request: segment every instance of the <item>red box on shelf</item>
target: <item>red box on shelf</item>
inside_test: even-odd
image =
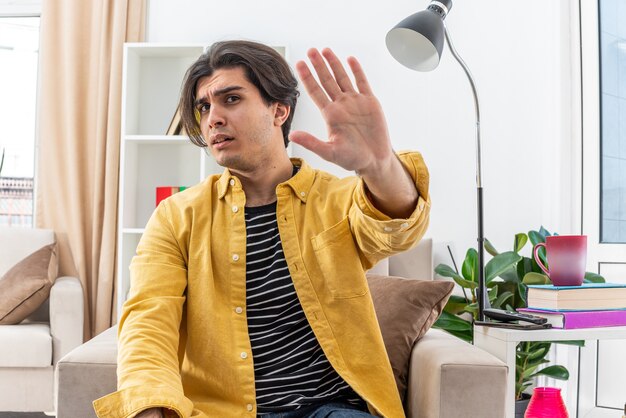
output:
[[[178,192],[182,191],[186,189],[186,187],[182,186],[166,186],[162,187],[157,187],[156,190],[156,206],[158,206],[161,201],[165,199]]]

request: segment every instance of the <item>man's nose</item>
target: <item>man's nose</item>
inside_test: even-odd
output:
[[[209,112],[209,117],[208,121],[211,128],[213,128],[217,126],[221,126],[225,124],[225,120],[223,112],[218,106],[212,106]]]

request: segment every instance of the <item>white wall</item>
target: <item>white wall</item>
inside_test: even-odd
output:
[[[430,73],[414,73],[397,64],[385,49],[384,40],[387,31],[404,17],[426,7],[428,1],[319,0],[315,1],[241,0],[220,1],[208,0],[149,0],[147,42],[199,42],[209,44],[217,40],[244,38],[288,47],[288,59],[291,64],[304,57],[308,47],[331,47],[341,56],[353,55],[359,58],[386,113],[394,147],[398,149],[417,149],[423,153],[431,172],[432,218],[428,235],[439,241],[452,241],[460,259],[468,246],[475,246],[476,222],[474,116],[470,87],[461,69],[446,49],[439,69]],[[483,144],[483,173],[486,236],[501,250],[511,249],[514,233],[538,228],[541,224],[552,231],[575,234],[572,191],[577,189],[579,180],[571,177],[572,133],[572,105],[569,93],[572,78],[570,74],[570,14],[567,0],[508,0],[504,2],[474,0],[456,2],[446,21],[457,49],[472,71],[480,94]],[[294,129],[304,129],[323,138],[326,129],[315,107],[303,90],[294,121]],[[294,154],[304,155],[313,165],[341,175],[346,174],[300,149]]]

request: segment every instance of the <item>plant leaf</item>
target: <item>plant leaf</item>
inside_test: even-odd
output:
[[[551,236],[551,233],[548,231],[542,226],[541,225],[539,232],[539,234],[543,236],[545,242],[545,238],[548,236]],[[555,235],[559,235],[557,234],[555,233]]]
[[[456,283],[465,288],[474,289],[475,289],[479,286],[478,285],[476,282],[472,282],[464,279],[454,279]]]
[[[496,308],[502,308],[503,303],[508,299],[513,297],[513,293],[512,293],[508,291],[501,293],[493,303],[492,305]]]
[[[503,281],[507,282],[511,282],[515,283],[519,282],[518,273],[517,275],[516,269],[515,267],[511,267],[499,275],[499,277],[503,279]],[[521,262],[518,262],[518,267],[520,263]]]
[[[468,303],[465,297],[456,295],[451,295],[446,304],[443,310],[454,315],[464,312],[465,308]]]
[[[446,332],[469,343],[473,343],[473,330],[463,331],[445,330]]]
[[[604,277],[598,274],[591,272],[586,272],[584,278],[584,282],[589,283],[604,283],[605,281]]]
[[[489,282],[503,273],[508,269],[517,263],[522,257],[514,252],[511,251],[502,253],[494,257],[489,261],[485,267],[485,278],[486,282]]]
[[[493,286],[487,291],[490,302],[496,299],[498,294],[498,284],[494,282],[492,282]]]
[[[539,243],[541,242],[545,242],[545,236],[536,231],[532,230],[528,232],[528,236],[533,246],[533,247]]]
[[[529,272],[534,271],[533,268],[533,263],[531,259],[527,257],[522,257],[522,260],[516,264],[516,273],[517,279],[518,281],[522,281],[525,275]]]
[[[531,360],[534,360],[542,358],[548,353],[548,350],[541,348],[539,349],[534,351],[529,357]]]
[[[492,256],[495,256],[499,254],[499,253],[488,239],[485,239],[484,243],[484,247],[487,252]]]
[[[549,267],[548,265],[545,247],[540,247],[537,253],[540,259],[544,266]],[[534,258],[534,253],[533,254],[533,258],[531,259],[532,271],[539,272],[543,272],[543,271],[537,263],[535,259]],[[533,246],[533,250],[534,252],[534,247]]]
[[[435,267],[434,271],[438,274],[444,277],[447,277],[455,279],[462,279],[462,278],[453,268],[448,265],[444,264],[440,264]]]
[[[541,356],[541,357],[534,358],[529,360],[527,364],[528,366],[532,366],[535,367],[548,362],[549,361],[545,359],[545,356]]]
[[[515,308],[519,307],[523,307],[527,306],[527,288],[523,283],[519,283],[517,286],[518,290],[517,294],[519,297],[519,304],[516,304]]]
[[[443,311],[441,315],[435,323],[437,327],[443,329],[447,331],[472,331],[472,325],[470,322],[463,319],[455,315],[453,315],[447,312]]]
[[[523,233],[519,233],[515,235],[514,244],[514,252],[519,253],[523,248],[527,242],[529,237],[525,234]]]
[[[532,365],[528,364],[527,365],[526,369],[524,369],[522,375],[524,380],[530,379],[531,377],[535,372],[539,364]]]
[[[528,272],[524,277],[522,282],[526,285],[537,285],[550,284],[551,282],[548,277],[545,274],[533,272]]]
[[[467,288],[474,289],[477,287],[477,283],[471,282],[464,279],[458,274],[450,266],[443,264],[439,264],[435,269],[436,273],[444,277],[450,277],[458,284],[462,287]]]
[[[473,282],[478,282],[478,252],[473,248],[467,249],[467,253],[462,266],[462,275],[465,280]]]
[[[542,369],[533,374],[528,377],[533,378],[540,375],[548,376],[549,377],[560,380],[565,380],[569,379],[569,371],[565,367],[558,365],[553,365]]]
[[[473,303],[466,306],[465,311],[474,315],[477,316],[478,312],[478,303],[476,302]]]

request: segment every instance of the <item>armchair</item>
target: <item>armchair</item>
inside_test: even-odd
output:
[[[79,280],[74,277],[58,277],[52,286],[49,298],[32,314],[19,324],[13,325],[0,325],[0,411],[54,411],[54,374],[55,366],[60,358],[83,342],[83,292]],[[55,242],[54,231],[41,229],[0,228],[0,278],[14,265],[41,247]]]
[[[500,418],[504,415],[507,372],[507,366],[492,355],[441,330],[431,329],[413,347],[410,354],[410,363],[407,380],[408,389],[405,401],[405,410],[408,417],[421,418],[454,418],[462,416],[488,418]],[[117,336],[117,327],[112,327],[66,355],[58,364],[58,401],[57,418],[80,418],[95,417],[92,401],[116,390]],[[424,240],[416,248],[400,256],[394,256],[374,269],[374,273],[383,274],[412,271],[411,266],[420,264],[421,278],[432,279],[432,240]]]

